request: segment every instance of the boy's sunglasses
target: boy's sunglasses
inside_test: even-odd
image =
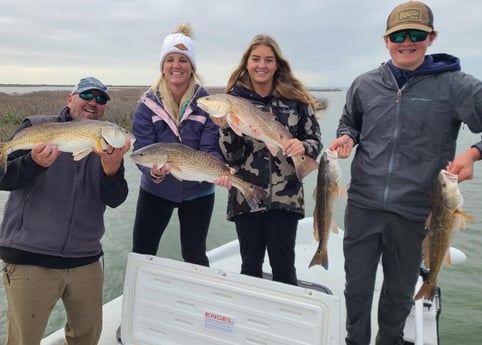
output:
[[[408,35],[410,39],[411,42],[420,42],[426,40],[427,37],[429,33],[424,31],[418,30],[401,30],[403,31],[399,31],[389,34],[389,38],[392,43],[400,43],[404,42],[406,36]]]
[[[95,98],[96,103],[100,105],[104,105],[107,103],[107,99],[105,96],[101,95],[96,95],[91,92],[83,92],[78,94],[81,99],[88,101],[90,101]]]

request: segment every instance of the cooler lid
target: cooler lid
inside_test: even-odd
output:
[[[169,259],[131,253],[128,258],[124,288],[121,332],[124,345],[144,344],[149,345],[213,345],[242,344],[265,345],[314,345],[339,344],[340,314],[340,302],[337,297],[307,288],[289,285],[207,267],[195,265]]]

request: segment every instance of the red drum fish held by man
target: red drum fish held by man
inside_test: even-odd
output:
[[[16,133],[9,141],[0,143],[0,165],[6,172],[8,154],[20,150],[28,150],[33,148],[37,143],[44,143],[48,145],[57,145],[58,149],[63,152],[71,152],[74,160],[79,161],[93,151],[99,152],[103,150],[107,149],[107,145],[117,148],[124,146],[125,142],[128,137],[134,140],[133,136],[125,129],[111,122],[97,120],[83,119],[66,122],[46,122],[30,126],[23,129]]]
[[[318,247],[308,267],[316,265],[320,265],[328,270],[328,257],[327,246],[330,230],[338,234],[338,229],[336,224],[333,220],[333,214],[336,198],[342,196],[346,198],[346,189],[340,184],[341,170],[338,163],[338,156],[336,151],[326,150],[320,158],[317,180],[317,184],[314,191],[315,206],[313,212],[313,218],[314,236],[318,243]]]
[[[459,228],[464,228],[464,224],[465,220],[475,222],[474,218],[462,211],[463,198],[458,187],[458,176],[445,170],[441,170],[434,183],[432,194],[432,209],[427,221],[427,228],[428,232],[423,244],[424,248],[424,264],[429,270],[428,275],[423,284],[415,296],[415,299],[425,298],[426,299],[433,299],[436,289],[437,279],[444,262],[450,264],[450,260],[449,251],[452,240]]]
[[[293,138],[290,132],[280,122],[276,120],[274,114],[262,111],[255,106],[249,101],[245,99],[227,94],[216,94],[199,98],[197,101],[198,106],[213,117],[218,118],[226,117],[227,123],[238,136],[247,135],[264,142],[272,155],[276,156],[279,152],[283,150],[287,141]],[[297,155],[290,157],[293,161],[298,179],[301,180],[312,171],[318,169],[318,163],[312,158],[305,155]]]

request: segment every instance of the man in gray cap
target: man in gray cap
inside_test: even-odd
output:
[[[0,256],[3,260],[3,278],[8,304],[8,319],[7,344],[39,344],[41,340],[51,312],[57,301],[61,299],[67,313],[67,322],[65,326],[66,344],[92,345],[97,344],[102,328],[102,304],[103,274],[100,260],[103,254],[100,241],[104,233],[104,213],[106,206],[116,207],[126,200],[128,188],[124,175],[123,156],[131,146],[128,138],[123,148],[108,147],[106,152],[92,153],[79,161],[73,161],[71,153],[61,153],[55,145],[37,144],[30,150],[13,152],[9,155],[7,172],[0,176],[0,190],[11,191],[5,206],[3,220],[0,230]],[[28,116],[18,130],[42,122],[64,122],[80,119],[102,119],[109,96],[105,85],[94,77],[88,77],[80,80],[67,97],[67,105],[58,116]]]

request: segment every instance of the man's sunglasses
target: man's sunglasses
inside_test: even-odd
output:
[[[399,31],[389,34],[389,38],[392,43],[401,43],[405,41],[405,37],[408,35],[410,39],[411,42],[420,42],[426,40],[427,37],[429,33],[424,31],[416,30],[401,30],[403,31]]]
[[[81,99],[88,101],[90,101],[95,98],[96,103],[100,105],[104,105],[107,103],[107,99],[105,96],[101,95],[96,95],[91,92],[83,92],[78,94]]]

